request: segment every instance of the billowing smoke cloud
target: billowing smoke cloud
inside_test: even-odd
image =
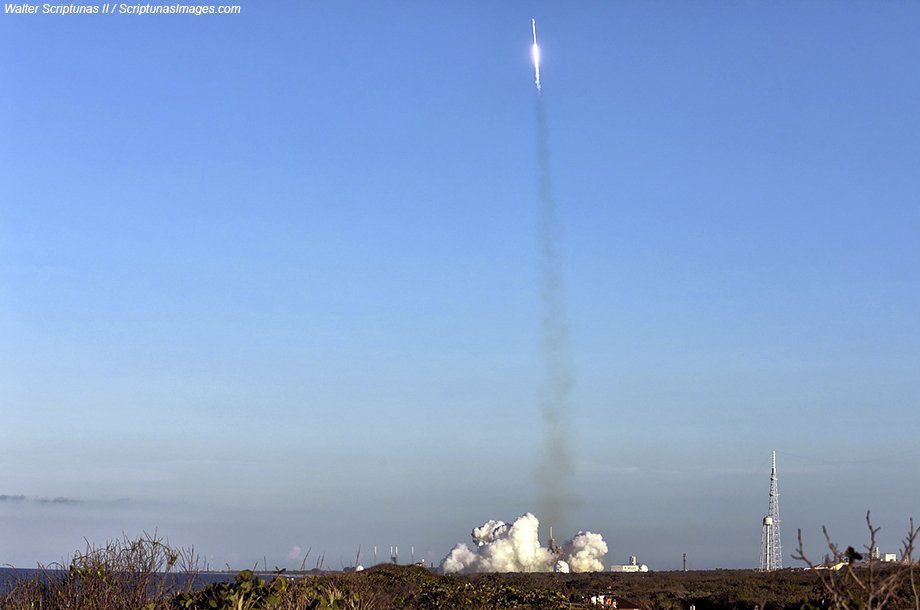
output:
[[[564,554],[565,560],[573,572],[595,572],[604,570],[603,559],[609,549],[600,534],[582,531],[564,545]]]
[[[491,520],[472,530],[472,538],[475,545],[473,549],[462,543],[457,544],[444,559],[441,564],[442,570],[447,573],[499,572],[575,572],[604,571],[603,561],[608,549],[601,535],[589,532],[580,532],[565,544],[558,555],[540,544],[538,533],[539,521],[533,514],[527,513],[510,524],[500,521]]]
[[[569,508],[578,505],[579,501],[569,483],[574,469],[569,440],[569,420],[570,396],[574,381],[569,353],[569,330],[564,305],[564,289],[561,250],[561,231],[552,182],[547,128],[542,92],[536,93],[537,151],[539,177],[538,192],[539,196],[538,239],[540,253],[542,314],[541,323],[541,338],[544,367],[543,379],[540,390],[540,406],[545,425],[542,461],[537,474],[541,487],[542,514],[549,524],[563,526]]]

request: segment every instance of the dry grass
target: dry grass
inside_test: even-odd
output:
[[[85,550],[74,554],[67,564],[41,565],[33,577],[16,583],[0,602],[2,610],[93,610],[136,609],[153,610],[169,608],[171,600],[176,594],[194,589],[196,577],[202,567],[200,559],[193,549],[175,549],[155,533],[131,540],[126,537],[96,547],[88,542]]]
[[[793,557],[804,562],[819,575],[831,608],[835,610],[881,610],[889,608],[920,610],[920,598],[916,573],[918,564],[913,555],[920,530],[910,519],[908,532],[902,542],[900,561],[893,564],[880,562],[871,558],[879,529],[871,522],[871,514],[867,511],[866,520],[869,533],[869,541],[862,554],[851,547],[842,550],[831,538],[826,528],[822,528],[829,552],[824,556],[823,563],[816,563],[807,557],[804,551],[801,529],[798,533],[798,544],[796,553]],[[844,564],[839,570],[827,568]]]

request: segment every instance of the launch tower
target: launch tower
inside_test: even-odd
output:
[[[563,551],[562,548],[557,545],[553,537],[552,526],[550,526],[550,533],[547,547],[550,552],[557,557],[561,556]]]

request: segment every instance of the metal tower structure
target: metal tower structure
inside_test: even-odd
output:
[[[761,559],[760,566],[762,571],[772,571],[782,568],[782,553],[780,531],[780,522],[776,465],[776,454],[775,449],[772,453],[772,465],[770,483],[769,510],[763,521]]]
[[[550,531],[547,549],[553,554],[557,556],[562,556],[562,550],[556,543],[553,537],[552,526],[549,527]]]

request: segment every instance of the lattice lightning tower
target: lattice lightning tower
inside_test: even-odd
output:
[[[782,554],[780,532],[780,522],[776,465],[776,452],[773,450],[769,504],[769,510],[763,521],[761,560],[761,571],[772,571],[782,568]]]

